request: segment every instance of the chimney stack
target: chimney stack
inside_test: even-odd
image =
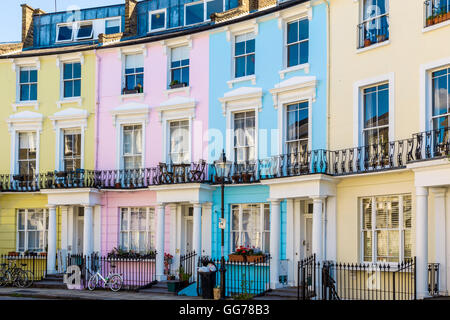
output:
[[[132,36],[137,34],[137,9],[136,11],[137,0],[125,0],[125,26],[124,35],[127,36]]]
[[[33,46],[33,15],[39,15],[45,13],[45,12],[40,9],[34,9],[26,4],[21,4],[22,10],[22,39],[23,47],[25,48]]]

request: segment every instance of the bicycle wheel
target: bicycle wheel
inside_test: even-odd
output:
[[[3,270],[1,271],[0,272],[0,287],[3,287],[7,285],[7,284],[11,282],[10,277],[11,279],[10,274],[8,271]]]
[[[27,276],[27,281],[25,285],[26,288],[31,287],[33,283],[34,278],[34,274],[29,270],[25,271],[25,272]]]
[[[88,289],[92,291],[93,290],[97,287],[98,281],[98,279],[97,274],[92,275],[89,279],[88,284]]]
[[[20,288],[24,288],[26,285],[28,281],[28,277],[25,271],[21,270],[17,270],[15,274],[14,281],[14,285]]]
[[[109,286],[112,291],[116,292],[120,290],[122,286],[123,282],[123,280],[121,276],[119,275],[112,275],[110,279],[109,280]]]

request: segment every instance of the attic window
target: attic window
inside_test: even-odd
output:
[[[105,34],[112,34],[119,33],[120,31],[120,22],[121,22],[120,18],[116,18],[118,19],[114,19],[106,20],[105,23]]]
[[[77,40],[85,39],[89,39],[92,38],[93,34],[93,26],[92,22],[83,22],[85,23],[80,23],[77,32]]]
[[[71,24],[65,25],[59,25],[58,28],[57,37],[57,41],[72,41],[72,37],[73,25]]]

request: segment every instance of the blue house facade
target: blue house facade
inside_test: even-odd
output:
[[[289,163],[302,163],[319,151],[327,147],[327,8],[324,3],[316,4],[300,1],[291,1],[277,4],[287,9],[239,22],[239,18],[217,15],[226,22],[235,19],[234,23],[213,30],[210,35],[210,83],[209,140],[209,162],[217,161],[223,149],[230,164],[230,171],[225,188],[224,205],[226,225],[224,244],[225,255],[234,252],[239,246],[254,247],[271,254],[271,286],[276,287],[285,282],[295,283],[294,260],[306,256],[311,252],[311,239],[305,239],[309,248],[295,248],[298,237],[312,234],[311,219],[305,224],[305,217],[311,218],[313,203],[311,197],[314,188],[304,187],[296,189],[295,183],[304,183],[306,177],[296,177],[296,169]],[[212,255],[217,258],[221,255],[221,236],[218,224],[221,213],[221,191],[218,187],[213,194],[212,225]],[[303,221],[295,223],[303,229],[293,230],[294,215],[301,212]],[[292,176],[289,182],[276,179],[281,176]],[[320,172],[318,168],[307,168],[312,172]],[[289,189],[290,194],[282,194]],[[315,155],[321,157],[321,152]]]

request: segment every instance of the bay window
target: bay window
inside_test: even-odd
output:
[[[412,258],[412,218],[411,195],[390,195],[386,196],[369,197],[361,199],[361,224],[362,252],[363,262],[377,263],[378,262],[400,262],[407,258]]]
[[[17,209],[17,250],[20,252],[30,251],[35,252],[41,252],[46,250],[48,230],[48,214],[46,209]]]
[[[123,250],[139,252],[144,253],[155,249],[155,229],[154,208],[148,207],[141,207],[139,208],[120,208],[120,228],[119,247]]]
[[[270,204],[233,204],[231,207],[231,237],[232,241],[231,248],[233,253],[239,246],[253,247],[257,248],[266,253],[269,253],[270,249]]]

